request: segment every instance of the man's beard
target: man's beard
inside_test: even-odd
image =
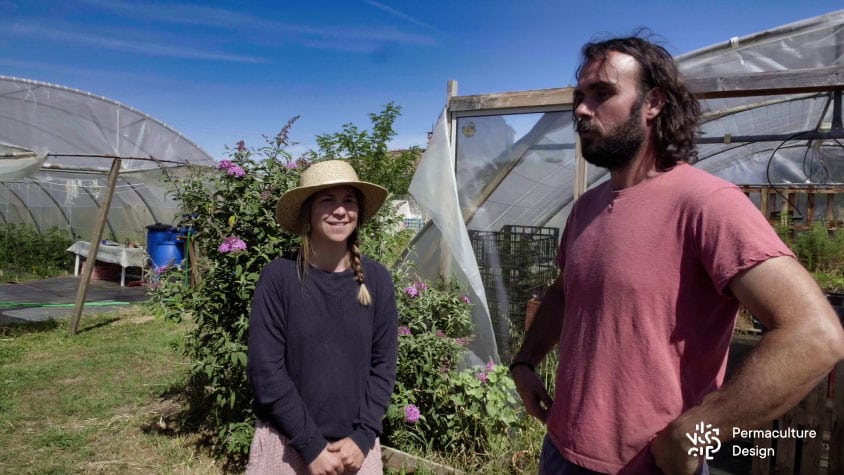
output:
[[[614,171],[622,169],[629,165],[644,142],[644,130],[639,117],[644,100],[640,99],[633,106],[627,120],[610,130],[603,136],[592,136],[587,139],[582,139],[582,154],[584,159],[591,164]],[[577,130],[581,132],[589,131],[589,123],[579,122]]]

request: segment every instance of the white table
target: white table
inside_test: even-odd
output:
[[[121,286],[125,286],[125,275],[127,267],[136,267],[145,268],[147,263],[148,257],[145,249],[128,247],[117,244],[101,244],[98,248],[96,260],[110,263],[119,264],[121,267]],[[74,275],[79,276],[80,256],[87,258],[90,251],[91,242],[85,241],[76,241],[66,250],[75,254],[75,264]]]

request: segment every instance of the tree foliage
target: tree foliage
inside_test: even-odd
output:
[[[421,149],[415,146],[402,151],[389,151],[388,144],[396,135],[393,126],[401,111],[401,107],[391,102],[386,104],[381,112],[368,114],[372,125],[371,131],[361,130],[352,123],[344,124],[342,132],[316,136],[319,152],[313,152],[318,159],[343,159],[349,161],[357,171],[362,180],[376,183],[387,188],[394,197],[406,197],[410,183],[415,169],[415,165],[421,155]]]

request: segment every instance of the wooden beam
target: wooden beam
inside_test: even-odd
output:
[[[108,177],[108,184],[105,196],[101,204],[98,217],[93,234],[90,249],[83,270],[82,278],[78,289],[74,312],[70,329],[70,334],[75,335],[77,331],[87,293],[88,288],[105,224],[115,188],[121,165],[121,159],[118,158],[113,161]]]
[[[844,90],[844,65],[821,68],[729,75],[722,75],[707,77],[688,77],[685,83],[695,96],[701,99],[826,92],[840,90]],[[461,96],[450,96],[448,100],[448,108],[450,112],[460,113],[529,108],[570,108],[573,102],[574,87],[556,88]]]
[[[570,106],[573,100],[573,87],[509,92],[478,95],[456,96],[450,98],[448,107],[451,112],[458,112],[483,111],[501,109],[534,108],[540,106]]]
[[[824,92],[844,89],[844,66],[831,66],[833,67],[754,73],[745,73],[738,75],[723,75],[707,77],[691,77],[686,79],[687,87],[700,99],[771,95],[780,95],[801,93]]]

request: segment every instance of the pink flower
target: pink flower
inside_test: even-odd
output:
[[[421,292],[427,290],[428,286],[427,285],[424,281],[420,280],[414,283],[414,287]]]
[[[245,148],[245,143],[242,139],[241,141],[237,142],[236,147],[237,145],[237,150],[241,152],[244,151],[245,151],[246,147]]]
[[[436,330],[436,336],[439,338],[444,338],[445,336],[445,334],[440,330]]]
[[[153,271],[156,275],[160,275],[165,273],[169,271],[170,270],[170,266],[168,265],[164,265],[159,267],[154,267]]]
[[[414,286],[409,286],[404,289],[405,293],[411,297],[416,297],[420,294],[419,293],[418,289]]]
[[[412,333],[408,326],[403,325],[398,327],[398,335],[401,336],[408,336],[412,335]]]
[[[467,346],[468,344],[468,340],[464,338],[460,337],[459,337],[455,339],[456,344],[460,346]]]
[[[261,192],[260,197],[262,201],[266,201],[270,198],[271,194],[270,191],[266,190],[265,190]]]
[[[233,236],[225,238],[218,248],[218,252],[223,253],[227,253],[239,251],[248,249],[245,242],[237,237]]]
[[[471,302],[468,296],[464,295],[463,294],[460,298],[460,300],[467,304],[471,304]]]
[[[218,165],[218,169],[223,170],[227,170],[233,166],[232,162],[228,160],[222,160]]]
[[[231,176],[242,177],[245,175],[245,172],[240,166],[232,164],[226,171],[227,175]]]
[[[299,165],[295,162],[296,161],[286,162],[285,167],[288,169],[298,169],[299,167]]]
[[[479,372],[476,377],[478,377],[476,378],[482,382],[480,383],[486,384],[488,379],[487,376],[488,375],[484,372]]]
[[[494,371],[496,365],[495,364],[493,360],[489,360],[486,365],[486,371],[489,372]]]
[[[421,414],[419,409],[416,405],[412,404],[405,405],[404,412],[405,416],[404,421],[411,424],[415,424],[420,418]]]

